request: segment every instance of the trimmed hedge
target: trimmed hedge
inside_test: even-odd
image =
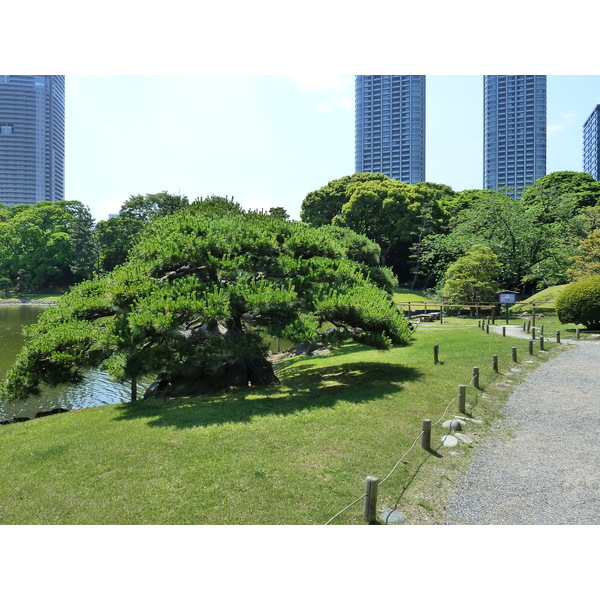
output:
[[[556,302],[556,314],[561,323],[581,323],[591,330],[600,330],[600,275],[594,275],[569,284],[557,297]]]

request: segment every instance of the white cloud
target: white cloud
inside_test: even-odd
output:
[[[340,108],[345,111],[350,111],[350,112],[354,110],[354,100],[350,96],[343,94],[336,94],[326,100],[322,101],[318,103],[317,108],[320,112],[330,112],[336,108]]]
[[[318,92],[336,90],[340,90],[348,87],[350,78],[347,76],[312,74],[306,75],[297,75],[291,76],[292,81],[303,91]]]
[[[548,124],[547,129],[547,134],[551,135],[560,131],[564,130],[571,122],[576,115],[574,112],[563,112],[560,116],[560,122],[553,124]]]

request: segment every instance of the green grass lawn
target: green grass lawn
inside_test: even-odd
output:
[[[24,295],[13,296],[2,298],[0,294],[0,302],[12,302],[16,303],[23,302],[56,302],[60,298],[61,294],[56,295],[44,294],[22,294]]]
[[[97,407],[0,427],[0,524],[322,524],[363,494],[367,475],[384,478],[413,444],[413,448],[379,489],[379,508],[396,505],[413,522],[434,522],[443,512],[445,498],[456,485],[477,444],[486,435],[511,387],[497,385],[511,369],[511,347],[518,346],[520,373],[511,377],[516,380],[550,354],[528,357],[526,341],[485,333],[470,321],[458,324],[419,328],[411,345],[382,352],[351,344],[325,356],[285,358],[276,364],[283,385],[267,389],[249,389],[216,396]],[[468,385],[466,410],[484,423],[468,425],[466,432],[474,443],[449,450],[440,444],[445,431],[438,422],[457,414],[457,385],[470,383],[473,366],[479,366],[485,393]],[[333,521],[337,524],[363,524],[361,500]],[[421,450],[419,438],[423,418],[433,420],[432,453]],[[500,375],[491,371],[492,354],[500,355]],[[439,345],[440,364],[433,365],[433,345]]]

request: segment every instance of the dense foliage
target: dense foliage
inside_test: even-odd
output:
[[[442,293],[444,300],[455,303],[473,304],[496,301],[496,294],[499,289],[498,277],[502,266],[497,257],[487,246],[475,245],[465,255],[461,257],[447,269],[444,280],[444,284]]]
[[[382,247],[382,263],[392,268],[400,281],[410,283],[411,287],[435,288],[442,294],[446,271],[476,244],[488,247],[498,258],[502,266],[498,276],[499,287],[518,290],[525,296],[547,286],[569,283],[574,255],[584,256],[589,249],[577,246],[600,226],[600,184],[587,173],[561,171],[541,178],[523,192],[523,198],[514,198],[501,191],[481,190],[466,190],[458,193],[443,184],[423,183],[409,185],[375,173],[359,173],[338,179],[307,195],[302,205],[301,219],[311,224],[333,223],[366,235]],[[582,257],[577,266],[581,270]]]
[[[595,330],[600,330],[600,275],[593,275],[571,283],[557,296],[556,303],[556,310],[557,316],[562,323],[583,323],[588,329]]]
[[[92,276],[95,264],[96,254],[92,235],[94,222],[88,209],[79,202],[70,201],[41,202],[31,205],[18,205],[10,207],[0,207],[0,292],[24,293],[43,289],[62,288]]]
[[[245,213],[239,206],[222,198],[197,202],[147,226],[127,262],[99,280],[83,282],[61,298],[57,306],[49,309],[27,332],[28,340],[7,378],[4,393],[14,399],[36,392],[42,382],[78,381],[82,368],[103,365],[118,378],[135,380],[142,375],[161,373],[166,395],[177,394],[179,382],[205,382],[207,389],[228,385],[258,385],[278,382],[265,353],[264,334],[268,334],[311,345],[350,338],[381,349],[409,341],[409,327],[394,305],[390,294],[396,282],[389,270],[379,266],[379,248],[363,236],[332,226],[317,228],[265,214]],[[333,330],[321,331],[325,322],[334,325]]]

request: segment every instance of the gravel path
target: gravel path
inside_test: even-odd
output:
[[[600,341],[582,341],[540,366],[516,389],[503,409],[506,421],[501,425],[514,433],[514,437],[503,441],[493,438],[487,440],[479,450],[456,496],[451,499],[447,507],[444,524],[558,525],[600,524]]]

